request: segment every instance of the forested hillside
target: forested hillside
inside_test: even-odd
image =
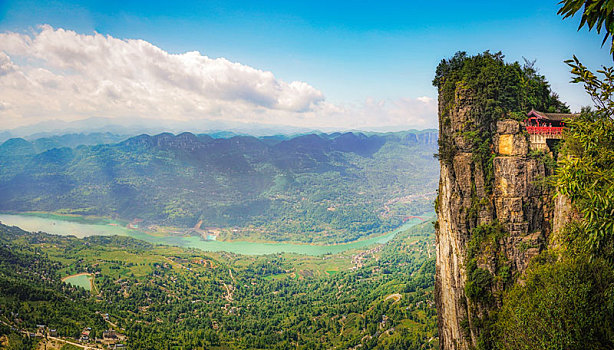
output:
[[[169,226],[192,227],[202,220],[202,227],[228,228],[225,238],[256,238],[268,240],[289,240],[305,242],[340,242],[352,240],[371,234],[385,232],[401,224],[407,216],[420,215],[431,210],[438,174],[436,162],[433,158],[436,148],[436,133],[425,131],[365,135],[361,133],[310,134],[292,138],[235,136],[227,139],[189,133],[136,136],[119,143],[88,146],[44,148],[50,142],[10,139],[0,146],[0,211],[45,211],[87,215],[109,216],[130,221],[136,219],[144,220],[143,225],[158,224]]]
[[[28,341],[20,336],[21,331],[35,332],[40,323],[57,330],[59,337],[73,341],[86,326],[92,328],[90,336],[100,338],[104,330],[112,328],[126,335],[128,347],[138,349],[345,349],[359,346],[364,349],[433,349],[437,347],[436,318],[433,300],[434,270],[434,238],[432,222],[427,222],[403,233],[386,245],[348,254],[313,257],[290,255],[256,256],[240,256],[224,253],[204,253],[200,251],[154,245],[123,237],[91,237],[84,239],[26,232],[14,227],[0,226],[0,321],[0,342],[3,334],[15,348]],[[60,277],[83,272],[94,275],[94,288],[91,293],[60,283]],[[109,320],[102,319],[107,312]]]
[[[36,332],[37,325],[50,325],[60,333],[72,337],[78,337],[83,328],[90,327],[104,328],[104,322],[100,316],[95,314],[92,304],[87,302],[91,296],[85,290],[61,283],[61,271],[65,264],[57,260],[48,259],[46,252],[38,246],[31,243],[38,240],[34,237],[26,237],[27,233],[16,227],[9,227],[0,224],[0,347],[4,346],[10,349],[31,349],[37,341],[23,336],[22,331]],[[49,242],[58,241],[49,235]]]

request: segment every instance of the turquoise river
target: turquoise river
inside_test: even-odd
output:
[[[342,244],[322,245],[287,243],[272,243],[237,241],[208,241],[196,236],[155,236],[136,230],[129,229],[124,227],[105,224],[88,224],[54,218],[48,218],[29,215],[0,214],[0,222],[6,225],[17,226],[26,231],[35,232],[40,231],[60,235],[73,235],[80,238],[98,235],[118,235],[127,236],[151,243],[193,248],[211,252],[224,251],[238,254],[257,255],[284,253],[293,253],[309,255],[319,255],[340,253],[348,250],[364,248],[376,244],[384,244],[392,239],[399,233],[423,221],[419,219],[411,219],[401,226],[387,234],[362,240]]]

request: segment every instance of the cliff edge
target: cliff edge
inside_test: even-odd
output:
[[[548,164],[551,155],[531,149],[529,137],[522,122],[511,118],[504,108],[488,108],[493,101],[483,96],[494,93],[495,101],[502,95],[501,91],[479,90],[490,88],[479,84],[475,87],[458,80],[449,85],[444,73],[436,85],[439,89],[439,140],[440,180],[438,197],[436,202],[437,222],[436,285],[435,296],[438,313],[439,338],[442,349],[489,348],[478,345],[488,341],[484,334],[487,330],[491,312],[501,306],[501,294],[516,282],[526,269],[530,259],[545,249],[552,230],[554,208],[553,193],[545,181],[552,171]]]

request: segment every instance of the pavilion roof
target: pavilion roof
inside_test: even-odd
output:
[[[526,115],[529,117],[534,116],[541,119],[545,119],[553,121],[561,121],[565,119],[574,118],[578,116],[578,114],[566,113],[548,113],[537,111],[533,109]]]

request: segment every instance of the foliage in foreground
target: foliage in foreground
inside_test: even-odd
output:
[[[562,0],[558,3],[561,5],[558,14],[563,16],[564,20],[566,18],[572,17],[579,12],[581,13],[581,20],[578,29],[579,30],[586,25],[590,30],[595,29],[599,35],[603,29],[604,35],[602,45],[604,45],[612,34],[614,27],[614,3],[609,0]],[[612,42],[610,46],[610,51],[614,56],[614,37],[611,38]]]
[[[611,264],[600,258],[591,262],[584,258],[566,258],[556,262],[556,256],[550,256],[546,253],[536,261],[527,273],[525,284],[512,289],[506,297],[498,316],[498,337],[495,348],[524,350],[535,349],[612,349],[614,345],[614,271]]]

